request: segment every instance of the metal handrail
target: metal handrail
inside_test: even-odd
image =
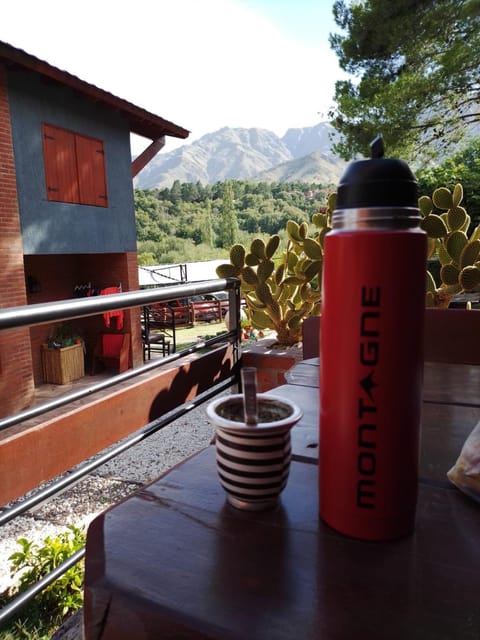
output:
[[[220,279],[203,281],[186,284],[168,286],[151,289],[65,300],[46,303],[41,303],[0,309],[0,330],[44,324],[57,320],[61,320],[91,316],[113,310],[134,308],[157,302],[165,302],[173,299],[226,290],[233,291],[240,286],[237,278]]]
[[[106,311],[132,308],[173,299],[217,291],[228,290],[231,296],[229,303],[232,332],[221,337],[232,337],[238,332],[240,312],[239,281],[235,278],[204,281],[182,285],[168,286],[152,289],[61,301],[0,309],[0,330],[4,330],[47,323],[54,321],[97,315]],[[110,379],[37,406],[0,420],[0,431],[26,420],[39,416],[46,412],[87,396],[156,368],[166,363],[174,361],[205,346],[199,343],[189,349],[174,353],[164,358],[161,363],[151,362],[133,370],[129,370]],[[214,338],[212,342],[219,342],[220,338]]]
[[[27,419],[41,415],[61,406],[138,376],[203,348],[212,346],[227,339],[234,345],[234,361],[239,359],[240,327],[240,284],[237,278],[228,278],[191,283],[123,293],[0,309],[0,330],[6,331],[20,327],[33,326],[54,321],[90,316],[118,309],[128,309],[179,298],[225,290],[229,291],[229,312],[231,329],[224,334],[201,342],[163,358],[157,362],[153,361],[77,391],[0,420],[0,431]],[[129,437],[125,438],[95,459],[86,461],[74,470],[25,499],[0,512],[0,526],[60,493],[94,470],[161,429],[210,398],[238,382],[238,373],[234,371],[232,376],[138,430]],[[19,611],[34,597],[84,557],[85,550],[81,549],[37,583],[11,601],[0,610],[0,626]]]

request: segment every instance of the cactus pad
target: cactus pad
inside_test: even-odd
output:
[[[463,228],[467,219],[467,211],[462,207],[458,206],[452,208],[448,210],[447,215],[447,219],[450,230],[459,230]]]
[[[460,285],[464,291],[471,291],[477,288],[480,284],[480,271],[477,267],[473,266],[467,266],[461,271],[459,279]]]
[[[263,304],[268,305],[272,303],[273,299],[272,293],[270,287],[264,282],[259,282],[255,288],[255,292],[258,298]]]
[[[277,285],[279,285],[282,281],[284,276],[285,270],[285,266],[282,262],[282,264],[280,264],[276,271],[274,275],[274,280]]]
[[[230,250],[230,260],[232,264],[239,269],[243,268],[245,259],[245,249],[242,245],[238,244],[234,244]]]
[[[266,256],[265,251],[265,244],[263,240],[259,238],[255,238],[252,242],[250,248],[250,252],[254,255],[261,259],[265,259]]]
[[[433,208],[433,203],[430,197],[428,196],[421,196],[418,200],[418,205],[421,213],[423,217],[427,216],[432,212]]]
[[[430,238],[440,238],[445,237],[448,233],[448,229],[445,223],[441,217],[435,214],[430,214],[421,220],[421,228],[425,230]]]
[[[259,257],[252,253],[248,253],[245,258],[245,263],[247,266],[252,267],[259,265],[261,261]]]
[[[266,244],[265,251],[265,255],[267,259],[271,259],[277,250],[279,246],[280,242],[280,238],[278,235],[274,235],[269,238],[269,239]]]
[[[462,184],[458,183],[457,183],[454,188],[452,199],[453,203],[453,207],[455,207],[459,206],[459,205],[463,199],[463,188]]]
[[[314,260],[305,268],[304,273],[305,278],[309,281],[318,276],[321,277],[322,266],[323,264],[322,260]]]
[[[319,242],[311,238],[306,238],[303,243],[303,248],[306,255],[313,260],[322,260],[322,248]]]
[[[318,213],[314,213],[312,217],[312,222],[316,227],[320,228],[324,228],[328,226],[328,217],[326,214]]]
[[[266,281],[272,274],[274,270],[275,266],[273,260],[268,260],[261,262],[258,266],[257,272],[257,276],[260,282]]]
[[[284,279],[283,283],[287,285],[294,285],[296,286],[301,285],[305,282],[305,278],[297,277],[299,276],[288,276]]]
[[[437,208],[447,210],[454,206],[453,202],[453,198],[450,190],[444,187],[441,187],[436,189],[433,193],[432,199],[434,204]]]
[[[476,261],[480,251],[480,240],[475,240],[470,242],[464,247],[460,256],[460,267],[462,268],[473,265]]]
[[[225,264],[219,265],[216,269],[216,273],[219,278],[223,278],[238,277],[239,273],[239,269],[238,269],[233,265],[226,263]]]
[[[295,241],[300,242],[302,239],[300,235],[299,226],[296,222],[292,220],[288,220],[286,226],[286,230],[288,235],[291,240]]]
[[[468,241],[467,237],[465,233],[460,231],[454,231],[447,236],[445,243],[445,247],[448,253],[454,261],[458,263],[462,251],[466,245]]]
[[[337,196],[336,192],[332,192],[334,193],[329,194],[327,201],[327,206],[330,211],[334,211],[336,207],[336,204]]]
[[[305,240],[306,236],[307,238],[308,230],[308,225],[306,222],[302,222],[299,227],[299,233],[301,240]]]
[[[257,275],[254,270],[250,267],[245,267],[242,271],[241,276],[245,283],[249,285],[257,286],[258,282],[258,278]]]
[[[444,284],[449,285],[453,285],[458,284],[460,271],[456,266],[450,263],[445,265],[441,267],[440,274],[441,279]]]

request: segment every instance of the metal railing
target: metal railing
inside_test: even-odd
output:
[[[139,376],[190,354],[227,341],[233,345],[234,364],[238,364],[240,356],[240,282],[235,278],[205,281],[116,294],[69,300],[0,309],[0,330],[7,331],[14,328],[32,326],[63,320],[98,315],[108,311],[134,308],[173,299],[224,291],[229,293],[229,329],[225,332],[167,356],[150,361],[141,366],[111,377],[0,420],[0,432],[31,418],[46,414],[52,410]],[[234,366],[232,374],[216,385],[149,423],[126,438],[121,439],[104,453],[84,462],[50,483],[0,511],[0,526],[59,494],[102,465],[160,430],[215,395],[239,382],[238,367]],[[83,558],[85,552],[82,548],[52,572],[13,600],[0,610],[0,626],[21,610],[31,599]]]

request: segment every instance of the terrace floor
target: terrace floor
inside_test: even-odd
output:
[[[35,393],[34,400],[30,408],[43,404],[62,396],[73,393],[99,383],[105,380],[113,378],[116,374],[115,370],[111,369],[107,369],[93,375],[87,373],[83,377],[63,385],[59,384],[47,383],[39,385],[35,388]],[[45,418],[42,416],[37,416],[26,421],[21,424],[30,426],[41,423]],[[109,387],[105,389],[95,392],[95,398],[105,397],[111,394],[114,387]],[[53,416],[58,415],[68,410],[68,405],[50,411],[48,416]],[[158,374],[159,368],[140,374],[145,377],[154,377]],[[161,355],[152,353],[151,361],[164,359]]]

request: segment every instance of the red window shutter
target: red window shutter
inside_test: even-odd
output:
[[[47,200],[75,203],[79,203],[79,195],[75,147],[75,137],[73,133],[45,124],[42,128],[45,172],[47,193]]]
[[[101,141],[79,135],[75,135],[80,196],[80,203],[85,204],[106,207],[108,206],[108,201],[106,187],[106,180],[104,150],[103,144]]]

